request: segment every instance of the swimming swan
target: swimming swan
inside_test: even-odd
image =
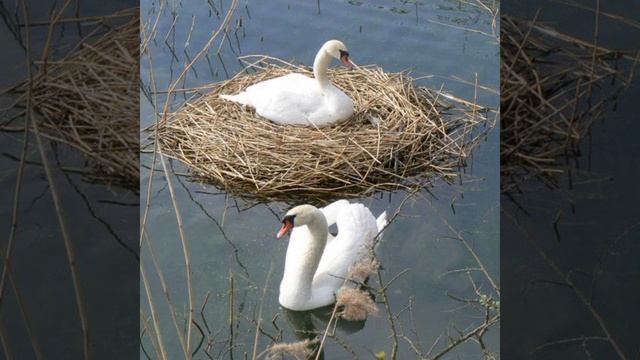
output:
[[[315,79],[301,74],[294,73],[263,81],[250,86],[244,91],[234,95],[220,95],[221,98],[255,108],[257,114],[278,124],[289,125],[326,126],[348,118],[354,113],[354,104],[351,98],[331,83],[327,76],[327,70],[332,58],[339,59],[346,66],[351,68],[352,66],[346,46],[338,40],[330,40],[321,47],[314,60],[313,71]]]
[[[291,231],[285,262],[284,274],[280,286],[279,302],[285,308],[298,311],[309,310],[329,305],[335,302],[335,293],[339,290],[348,274],[349,267],[369,255],[375,237],[387,224],[385,211],[376,219],[368,208],[358,203],[350,203],[345,200],[339,200],[321,209],[308,205],[297,206],[288,211],[282,221],[282,226],[276,237],[280,238]],[[339,234],[334,238],[327,229],[336,222]]]

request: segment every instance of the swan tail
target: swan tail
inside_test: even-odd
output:
[[[382,232],[387,225],[388,224],[387,215],[386,211],[383,211],[378,217],[376,220],[376,221],[378,232]],[[382,235],[383,234],[379,235],[382,236]]]
[[[251,103],[247,97],[245,96],[245,92],[240,93],[235,95],[232,95],[220,94],[219,97],[225,100],[226,100],[238,103],[246,106],[247,105],[251,105]]]

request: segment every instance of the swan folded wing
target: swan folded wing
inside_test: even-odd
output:
[[[324,108],[324,103],[323,98],[314,80],[301,74],[289,74],[252,85],[245,90],[246,96],[259,115],[279,124],[290,125],[309,125],[310,118],[316,112]]]
[[[316,80],[301,74],[294,73],[260,82],[250,86],[244,91],[235,95],[220,95],[221,98],[255,108],[257,114],[276,123],[284,125],[306,125],[325,126],[350,117],[353,113],[353,101],[343,92],[331,84],[322,92]]]
[[[334,202],[320,209],[326,219],[328,226],[330,226],[336,223],[339,212],[349,206],[351,204],[346,200],[342,199]]]
[[[377,229],[376,220],[373,216],[368,208],[361,204],[350,204],[349,206],[342,208],[337,217],[338,235],[335,239],[330,242],[326,246],[319,265],[313,280],[313,287],[329,287],[337,290],[348,275],[349,266],[350,267],[368,255],[373,239],[377,233]]]
[[[377,226],[375,218],[369,209],[362,204],[358,203],[353,203],[341,210],[337,217],[336,222],[338,228],[339,234],[343,234],[350,239],[358,239],[360,244],[365,245],[370,244],[377,233]]]
[[[349,206],[349,202],[346,200],[338,200],[324,207],[319,209],[323,214],[326,218],[327,224],[329,227],[335,224],[337,219],[338,213],[345,207]],[[335,238],[335,236],[329,232],[327,238],[327,244],[330,244]]]

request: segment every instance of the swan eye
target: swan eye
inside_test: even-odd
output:
[[[348,51],[342,50],[341,49],[339,50],[340,58],[341,58],[347,57],[348,59],[349,55]]]
[[[296,216],[297,215],[287,215],[282,219],[282,223],[285,224],[290,223],[293,227],[294,223],[294,220]]]
[[[276,235],[277,238],[280,238],[286,234],[290,231],[291,231],[294,226],[294,221],[295,215],[286,215],[282,220],[282,226]]]

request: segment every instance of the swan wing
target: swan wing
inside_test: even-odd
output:
[[[254,107],[259,115],[279,124],[309,125],[309,117],[319,108],[323,107],[323,98],[314,79],[308,77],[301,74],[294,73],[271,79],[249,86],[243,93],[239,94],[250,106]]]
[[[350,205],[347,200],[338,200],[320,209],[327,221],[328,227],[336,223],[339,212],[344,209]]]
[[[343,92],[333,86],[329,88],[326,94],[322,93],[316,80],[298,73],[293,73],[260,82],[250,86],[244,91],[235,95],[220,95],[221,98],[253,107],[259,115],[276,123],[286,125],[308,125],[312,123],[318,126],[324,126],[348,118],[353,112],[353,101]]]
[[[355,203],[341,209],[337,216],[338,236],[332,241],[327,243],[319,265],[313,280],[313,290],[322,288],[333,293],[342,285],[347,275],[349,267],[368,254],[373,238],[378,234],[376,220],[369,209],[363,205]]]

